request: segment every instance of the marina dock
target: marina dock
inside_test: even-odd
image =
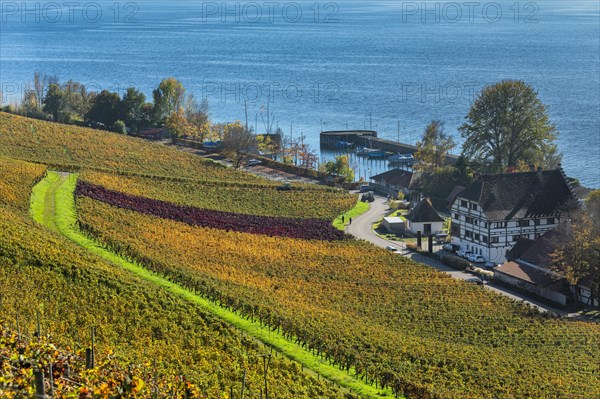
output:
[[[412,145],[376,137],[378,132],[370,130],[349,130],[347,131],[325,131],[320,133],[320,142],[321,148],[327,149],[338,150],[346,148],[351,149],[361,147],[377,149],[396,154],[413,154],[417,151],[417,147]],[[457,161],[458,155],[447,154],[447,163],[453,163]]]

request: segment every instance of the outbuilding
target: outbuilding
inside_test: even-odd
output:
[[[403,219],[399,217],[385,217],[382,221],[381,226],[386,229],[389,233],[403,233],[405,229],[405,223]]]
[[[406,229],[414,234],[420,231],[424,235],[439,233],[443,232],[443,226],[444,220],[433,207],[430,199],[426,198],[416,205],[416,206],[406,217]]]

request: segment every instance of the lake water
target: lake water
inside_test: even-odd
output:
[[[243,103],[247,103],[249,124],[264,132],[267,122],[267,102],[273,125],[281,127],[287,135],[305,136],[305,141],[318,149],[320,130],[375,128],[380,136],[413,144],[431,119],[443,119],[447,130],[460,143],[457,127],[462,123],[475,94],[486,85],[504,79],[522,79],[536,87],[560,133],[559,144],[566,172],[590,186],[600,187],[600,8],[598,0],[586,1],[409,2],[397,1],[275,2],[207,2],[191,1],[83,2],[76,6],[68,2],[2,2],[0,77],[5,102],[15,99],[36,70],[83,82],[89,86],[122,92],[129,85],[141,88],[151,99],[151,91],[164,77],[175,76],[198,97],[207,97],[212,119],[222,121],[246,118]],[[361,176],[386,168],[385,163],[359,166]],[[322,161],[332,156],[324,151]]]

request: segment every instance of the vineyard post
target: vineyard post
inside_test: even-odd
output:
[[[34,376],[35,392],[36,392],[35,397],[37,398],[46,399],[45,390],[44,376],[43,371],[39,370],[35,370],[34,372]]]
[[[95,328],[93,325],[91,332],[91,365],[93,369],[95,366]]]
[[[91,332],[91,348],[86,348],[86,369],[93,369],[95,365],[94,353],[95,341],[95,327],[92,327]]]
[[[244,395],[244,393],[246,377],[247,370],[245,368],[244,370],[242,382],[241,395],[241,399],[243,399]]]
[[[49,396],[53,397],[54,395],[54,387],[53,374],[53,370],[52,363],[50,363],[48,364],[49,372],[48,370],[49,376]]]
[[[40,314],[39,310],[36,310],[36,332],[38,340],[39,342],[41,339],[41,327],[40,318]]]
[[[158,382],[157,369],[157,365],[156,358],[154,358],[153,367],[154,371],[153,382],[154,385],[153,390],[153,397],[156,398],[158,397]]]
[[[20,325],[19,320],[19,316],[17,312],[16,316],[16,320],[17,332],[18,339],[20,342],[21,338]]]

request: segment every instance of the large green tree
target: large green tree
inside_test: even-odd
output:
[[[438,120],[433,120],[425,129],[422,140],[417,143],[417,150],[415,154],[415,158],[417,162],[414,166],[414,170],[433,173],[446,165],[446,157],[449,151],[455,147],[456,145],[452,137],[447,135],[444,130],[444,123]]]
[[[137,131],[140,127],[144,127],[145,123],[144,118],[145,120],[144,108],[146,104],[146,96],[141,92],[133,87],[129,87],[123,97],[121,104],[121,109],[120,114],[126,125],[134,131]]]
[[[463,147],[463,154],[486,168],[489,172],[501,172],[517,167],[520,162],[553,169],[561,160],[555,142],[558,133],[555,126],[550,122],[545,106],[538,97],[538,93],[529,85],[522,81],[507,80],[485,87],[475,100],[466,118],[467,122],[458,129],[465,140]]]
[[[108,129],[112,128],[116,121],[119,120],[119,113],[121,106],[121,99],[117,93],[109,92],[108,90],[104,90],[94,97],[91,108],[87,114],[86,119],[92,121],[103,124]]]
[[[60,115],[63,110],[64,101],[63,100],[63,93],[60,87],[57,83],[50,84],[43,101],[43,111],[52,115],[54,122],[59,121]]]

